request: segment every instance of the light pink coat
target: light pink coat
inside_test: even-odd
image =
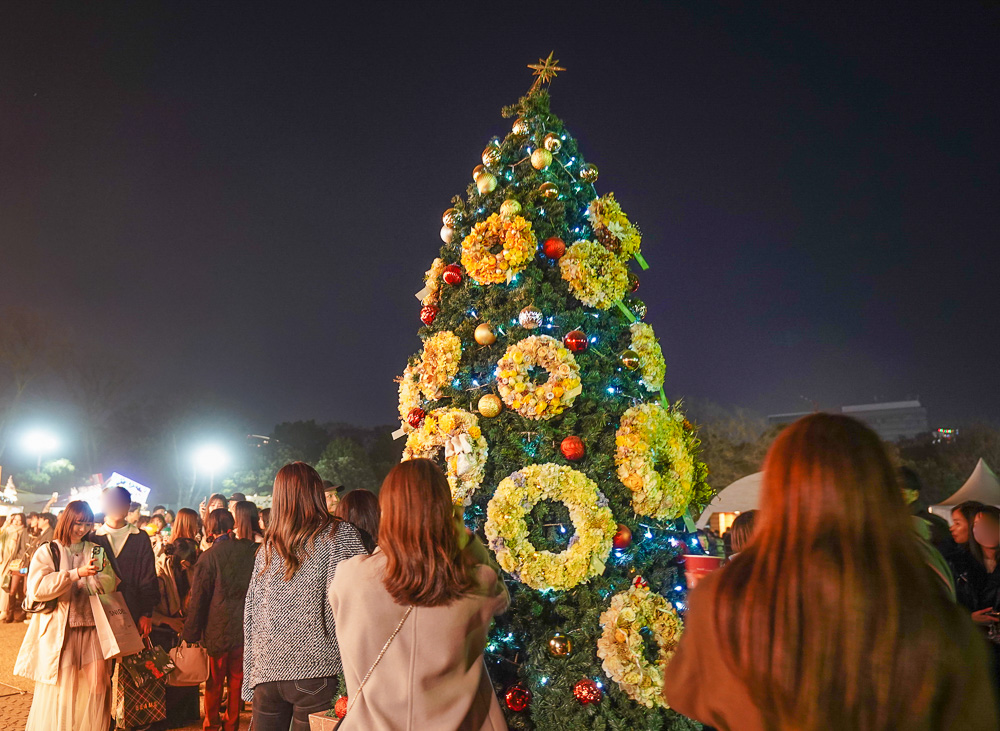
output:
[[[492,618],[504,612],[510,603],[507,589],[491,567],[479,565],[476,590],[444,607],[415,607],[364,688],[362,694],[345,719],[343,731],[506,731],[507,726],[482,659]],[[383,552],[377,551],[371,556],[356,556],[339,565],[329,593],[349,697],[353,698],[361,681],[406,610],[395,602],[381,582],[386,560]]]

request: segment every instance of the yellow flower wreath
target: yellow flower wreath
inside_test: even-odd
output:
[[[682,517],[694,494],[695,461],[689,448],[689,434],[685,431],[683,414],[675,408],[667,409],[658,403],[647,403],[628,408],[622,417],[620,426],[616,434],[616,451],[615,460],[620,481],[633,492],[633,508],[637,514],[650,516],[659,520],[670,520]]]
[[[668,707],[662,695],[665,668],[673,655],[683,630],[682,622],[668,601],[641,583],[613,596],[608,609],[601,614],[599,622],[604,630],[597,643],[597,656],[601,658],[603,671],[615,681],[626,695],[647,707]],[[657,663],[650,663],[644,656],[644,639],[640,631],[649,628],[658,646]]]
[[[591,479],[582,473],[567,466],[548,463],[525,467],[502,480],[488,505],[485,533],[501,567],[519,581],[537,590],[553,589],[566,590],[603,573],[617,527],[606,498]],[[528,541],[528,530],[525,520],[534,505],[542,500],[561,501],[567,506],[575,532],[567,549],[557,554],[544,550],[539,551]]]

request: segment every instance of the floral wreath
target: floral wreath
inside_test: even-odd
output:
[[[507,406],[529,419],[549,419],[563,412],[582,391],[579,367],[573,355],[557,340],[549,336],[540,335],[528,337],[511,345],[497,363],[497,382],[500,395]],[[530,378],[532,367],[541,367],[549,372],[549,378],[544,384],[535,385]]]
[[[631,349],[638,354],[643,386],[650,392],[659,391],[663,386],[666,369],[661,347],[656,339],[652,326],[642,322],[635,322],[629,327],[632,335]]]
[[[665,668],[675,652],[683,627],[681,620],[669,602],[662,596],[653,592],[638,580],[632,587],[613,596],[609,608],[602,613],[599,620],[603,632],[597,643],[597,656],[602,659],[603,671],[617,683],[623,692],[637,702],[649,708],[656,706],[668,708],[662,694]],[[649,628],[658,646],[658,656],[655,665],[644,657],[644,639],[640,631]]]
[[[422,425],[408,436],[401,462],[419,458],[433,458],[439,449],[444,449],[447,466],[447,478],[455,505],[470,505],[472,495],[479,487],[483,479],[489,451],[487,442],[483,436],[476,415],[463,410],[451,408],[439,408],[427,414]]]
[[[641,235],[637,227],[629,221],[611,192],[604,196],[597,198],[590,203],[587,214],[598,241],[608,249],[626,261],[635,257],[640,253]]]
[[[472,279],[483,285],[510,282],[516,274],[523,270],[534,257],[537,244],[530,222],[520,216],[507,219],[494,212],[486,220],[476,223],[462,244],[461,262]],[[490,249],[501,244],[502,250],[495,254]]]
[[[399,414],[405,430],[409,431],[406,425],[408,415],[412,409],[421,406],[420,395],[429,400],[435,400],[443,397],[442,389],[450,383],[458,371],[462,350],[460,338],[450,331],[441,331],[428,338],[424,343],[420,361],[416,364],[407,365],[399,381]]]
[[[585,305],[599,309],[607,309],[626,295],[629,286],[627,269],[620,259],[600,244],[586,240],[581,240],[570,246],[559,262],[562,278],[568,282],[573,295]]]
[[[424,278],[425,286],[417,295],[423,306],[438,305],[441,285],[441,278],[446,266],[442,258],[435,258],[432,263],[431,268],[425,272]]]
[[[603,573],[617,527],[607,499],[599,490],[596,483],[582,473],[567,466],[548,463],[524,467],[501,481],[487,507],[486,536],[500,566],[517,580],[537,590],[566,590]],[[528,539],[528,529],[525,521],[533,506],[541,500],[559,501],[566,505],[575,531],[567,549],[559,553],[536,549]]]
[[[616,451],[615,460],[620,481],[633,492],[633,508],[637,514],[649,516],[659,520],[673,520],[683,515],[693,497],[695,485],[695,463],[689,443],[689,434],[684,427],[684,418],[678,409],[666,409],[658,403],[647,403],[631,407],[623,415],[616,436]]]

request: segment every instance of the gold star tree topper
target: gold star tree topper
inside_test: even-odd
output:
[[[538,63],[534,64],[528,64],[527,67],[534,70],[533,74],[536,78],[528,93],[534,91],[543,83],[550,83],[552,79],[556,77],[558,72],[567,70],[558,66],[559,61],[553,59],[554,50],[546,59],[539,59]]]

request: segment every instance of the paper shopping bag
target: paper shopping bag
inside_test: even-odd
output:
[[[108,594],[91,595],[89,599],[101,648],[105,659],[126,656],[140,652],[145,647],[120,591]]]
[[[130,728],[141,727],[166,719],[166,679],[152,674],[144,678],[142,683],[136,683],[129,672],[118,662],[114,675],[113,682],[114,701],[113,716],[118,728]]]

